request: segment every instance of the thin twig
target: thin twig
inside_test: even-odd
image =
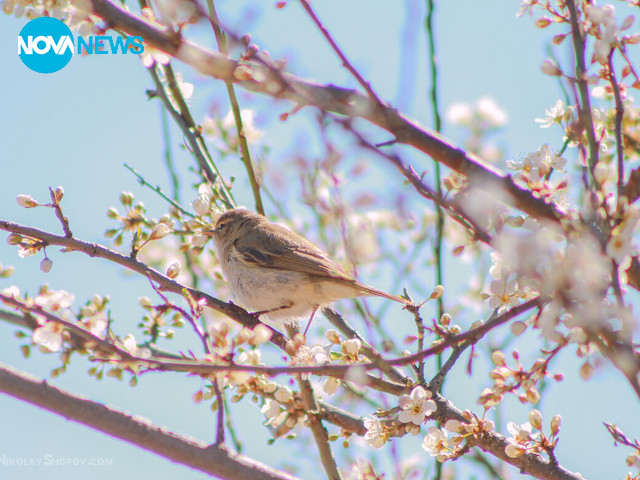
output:
[[[624,107],[621,95],[620,86],[617,80],[613,60],[613,56],[616,50],[612,49],[608,58],[609,80],[614,94],[615,104],[615,134],[617,161],[618,178],[617,181],[617,192],[618,198],[623,195],[624,191],[624,141],[622,133],[623,127]]]
[[[297,380],[299,385],[303,403],[306,412],[306,416],[320,454],[320,458],[326,474],[329,479],[334,480],[341,480],[341,476],[339,472],[335,459],[331,450],[328,433],[322,422],[322,415],[312,389],[310,382],[298,376]]]
[[[217,407],[217,417],[216,434],[215,445],[217,446],[221,445],[225,443],[225,438],[224,403],[223,394],[219,386],[217,378],[214,378],[213,382],[213,386],[216,397]]]
[[[374,363],[378,365],[380,369],[391,381],[402,384],[408,384],[409,378],[400,371],[387,363],[382,357],[339,313],[332,308],[328,307],[322,310],[323,315],[340,331],[349,338],[355,338],[359,339],[362,345],[361,349],[362,353]]]
[[[222,176],[217,166],[213,161],[207,147],[192,118],[187,109],[184,113],[176,110],[170,100],[160,79],[158,71],[158,66],[156,64],[147,70],[151,75],[156,87],[155,93],[159,96],[165,107],[181,130],[186,139],[190,150],[194,155],[206,179],[213,185],[219,177],[221,187],[222,199],[228,207],[232,207],[236,206],[235,202],[226,182]],[[176,92],[172,95],[178,95],[185,103],[180,90],[176,85],[175,75],[171,77],[174,81],[170,82]],[[191,123],[187,120],[191,118]]]
[[[450,356],[444,364],[439,369],[435,376],[431,380],[428,385],[431,390],[442,391],[442,386],[447,375],[458,359],[467,347],[468,347],[472,344],[466,343],[459,346],[453,348],[453,350]]]
[[[171,181],[172,194],[171,198],[178,206],[180,203],[180,184],[178,175],[173,162],[170,133],[168,122],[168,113],[163,105],[159,105],[162,121],[162,131],[164,143],[165,155],[164,154],[165,165]],[[199,278],[193,267],[193,261],[189,251],[183,251],[183,256],[185,263],[187,272],[189,272],[191,283],[194,288],[198,288],[199,282]],[[182,244],[186,243],[186,236],[180,232],[179,237]],[[190,218],[196,218],[191,213],[186,212]],[[185,215],[185,210],[181,209],[180,211]]]
[[[427,0],[427,12],[425,20],[425,25],[428,42],[430,74],[431,80],[430,99],[433,115],[434,130],[439,134],[441,130],[441,119],[438,98],[438,76],[437,59],[433,21],[435,13],[435,5],[433,0]],[[436,215],[436,235],[433,246],[433,259],[435,263],[435,285],[444,285],[443,272],[443,260],[442,249],[444,234],[444,225],[445,219],[443,209],[439,203],[435,202]],[[443,367],[441,354],[436,355],[437,381],[431,384],[441,393],[446,374],[456,360],[447,368],[448,363]],[[434,160],[435,167],[434,172],[434,181],[436,188],[436,193],[439,198],[443,197],[441,178],[441,167],[440,162]],[[445,312],[443,295],[436,299],[437,305],[438,318],[442,318]],[[436,480],[440,480],[442,476],[442,466],[441,462],[436,462]],[[424,378],[424,360],[419,363],[419,370],[422,381]],[[449,360],[456,356],[457,350],[465,347],[456,347]],[[422,341],[420,332],[419,328],[418,338]],[[418,325],[424,330],[422,322]]]
[[[207,354],[212,354],[211,347],[209,341],[209,335],[195,320],[192,315],[191,315],[182,308],[174,304],[161,292],[159,287],[154,283],[152,279],[148,277],[150,284],[153,289],[164,301],[167,307],[179,313],[182,317],[186,318],[203,345],[203,351]]]
[[[350,62],[317,16],[311,6],[308,0],[300,0],[301,5],[325,38],[342,62],[343,66],[349,71],[377,105],[383,106],[384,104],[374,91],[371,86],[360,74]]]
[[[576,72],[575,76],[580,94],[581,102],[579,106],[579,117],[583,127],[586,131],[589,147],[588,165],[590,178],[594,186],[598,186],[593,175],[595,166],[599,160],[599,149],[597,140],[595,134],[589,88],[586,76],[585,47],[585,41],[582,36],[582,31],[579,20],[575,0],[566,0],[566,4],[569,9],[574,50],[576,62]]]
[[[225,79],[225,83],[238,136],[238,142],[240,147],[242,159],[250,182],[257,212],[262,215],[265,215],[264,207],[262,201],[260,191],[260,186],[251,157],[241,115],[239,104],[232,81]],[[228,54],[228,49],[225,34],[221,28],[213,0],[207,0],[207,6],[209,13],[208,17],[215,35],[219,51],[224,54]]]
[[[123,166],[135,175],[140,185],[145,186],[149,188],[155,192],[179,211],[183,214],[191,218],[195,218],[196,216],[186,210],[175,201],[167,196],[158,185],[154,186],[150,184],[147,180],[132,167],[126,163],[124,163]]]
[[[491,236],[480,226],[475,221],[470,215],[466,215],[461,206],[455,205],[436,192],[426,185],[422,179],[415,171],[412,166],[407,164],[396,154],[384,152],[376,148],[361,134],[353,128],[349,121],[335,120],[355,136],[361,146],[392,162],[411,184],[420,195],[432,201],[447,211],[451,218],[470,231],[470,235],[474,238],[482,241],[487,244],[491,244]]]
[[[162,131],[164,143],[164,158],[166,167],[170,177],[172,190],[172,199],[178,203],[179,198],[180,184],[178,176],[174,166],[171,146],[172,144],[171,140],[167,114],[167,110],[161,106],[160,109],[162,121]]]
[[[419,311],[419,306],[409,307],[409,309],[414,315],[415,322],[417,330],[418,351],[422,351],[424,347],[425,334],[426,330],[424,325],[424,321]],[[418,365],[416,371],[418,378],[418,383],[424,383],[424,374],[425,360],[423,359],[418,362]],[[436,354],[436,362],[438,370],[442,369],[441,368],[441,353]]]
[[[60,198],[58,198],[54,190],[49,186],[50,196],[52,201],[52,205],[54,209],[56,216],[62,225],[62,227],[66,237],[71,238],[73,235],[70,229],[68,218],[64,216],[62,210],[60,206]]]

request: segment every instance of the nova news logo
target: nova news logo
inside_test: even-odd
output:
[[[143,38],[139,36],[124,37],[103,35],[99,36],[92,35],[85,38],[78,36],[75,41],[68,26],[60,20],[52,17],[41,17],[29,21],[22,29],[18,37],[18,54],[23,63],[30,69],[36,72],[45,74],[57,72],[67,65],[75,53],[80,54],[84,52],[88,54],[125,54],[129,53],[140,54],[144,52]]]

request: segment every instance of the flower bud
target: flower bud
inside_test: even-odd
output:
[[[180,271],[180,267],[179,263],[172,263],[168,268],[166,273],[169,278],[173,279],[177,277],[179,275]]]
[[[562,75],[562,71],[553,61],[549,60],[545,60],[541,66],[541,68],[542,72],[548,75],[553,76],[558,76]]]
[[[605,183],[609,175],[609,170],[606,164],[602,162],[599,162],[595,165],[593,174],[596,181],[601,185]]]
[[[30,195],[22,194],[21,194],[16,197],[17,202],[21,207],[28,208],[33,208],[39,205]]]
[[[360,339],[350,339],[342,342],[342,352],[351,357],[357,358],[360,349],[362,345]]]
[[[536,18],[535,22],[535,26],[542,29],[542,28],[546,28],[548,26],[552,23],[552,20],[546,17],[541,17],[537,19]]]
[[[209,213],[211,206],[211,201],[208,195],[202,194],[192,201],[191,204],[194,210],[198,216],[203,216]]]
[[[13,266],[2,267],[0,264],[0,278],[7,278],[11,276],[14,272],[15,270]]]
[[[480,319],[473,322],[470,327],[470,330],[473,330],[479,328],[484,325],[484,321],[481,319]]]
[[[249,343],[254,346],[258,346],[267,342],[270,340],[273,333],[268,327],[263,324],[258,324],[253,330],[253,336]]]
[[[537,410],[535,409],[530,411],[529,416],[529,421],[530,423],[535,429],[540,430],[542,429],[542,418],[541,413]]]
[[[533,388],[529,388],[526,392],[526,398],[529,403],[533,404],[537,404],[540,400],[540,394],[537,389],[532,387]]]
[[[495,366],[506,366],[506,360],[505,356],[503,352],[499,350],[495,350],[491,355],[491,359]]]
[[[236,336],[235,341],[235,345],[241,345],[244,343],[249,341],[253,334],[253,333],[249,328],[245,327],[244,326]],[[246,354],[247,353],[243,352],[240,357],[245,356],[246,358]],[[238,363],[246,363],[239,360],[238,359]]]
[[[254,73],[252,69],[248,65],[240,64],[235,69],[233,73],[234,78],[239,81],[245,81],[251,79]]]
[[[10,245],[17,245],[21,243],[23,239],[24,238],[20,235],[13,233],[9,235],[7,239],[7,243]]]
[[[441,285],[437,285],[434,289],[430,297],[430,299],[436,299],[441,298],[444,292],[444,287]]]
[[[171,233],[171,228],[163,223],[157,223],[153,228],[150,235],[149,240],[155,240],[163,238]]]
[[[455,433],[459,433],[462,429],[460,421],[452,419],[450,419],[445,423],[444,428],[449,431]]]
[[[324,383],[323,388],[325,392],[329,395],[332,395],[336,393],[340,385],[340,380],[333,377],[327,377],[327,378]]]
[[[551,424],[551,432],[552,434],[556,434],[559,430],[561,425],[561,416],[559,415],[555,415],[552,417]]]
[[[59,186],[54,189],[53,188],[54,197],[56,202],[60,202],[64,195],[64,190],[62,186]]]
[[[518,336],[522,334],[526,329],[527,327],[526,323],[525,323],[521,321],[517,321],[511,324],[511,330],[514,335]]]
[[[588,362],[586,362],[581,366],[580,371],[580,375],[583,380],[588,380],[592,377],[594,372],[594,367]]]
[[[51,270],[52,266],[52,261],[48,258],[45,257],[41,262],[40,265],[40,270],[45,273],[47,273]]]
[[[330,329],[325,332],[325,336],[331,343],[338,344],[341,342],[340,336],[338,332],[334,329]]]
[[[130,206],[132,203],[134,198],[133,193],[129,192],[122,192],[120,196],[120,202],[125,206]]]

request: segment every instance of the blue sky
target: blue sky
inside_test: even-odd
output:
[[[152,210],[161,212],[164,206],[150,191],[143,191],[122,164],[130,163],[153,183],[168,186],[167,173],[160,167],[163,151],[159,102],[148,101],[144,91],[153,86],[149,76],[135,56],[109,55],[74,58],[64,70],[50,75],[34,74],[16,56],[16,37],[26,20],[0,15],[0,56],[4,71],[0,78],[0,165],[0,218],[59,232],[59,225],[47,209],[22,210],[14,201],[17,194],[28,193],[45,202],[48,186],[65,186],[64,208],[77,238],[105,243],[102,233],[111,226],[105,214],[123,190],[132,190]],[[519,158],[547,141],[558,149],[561,136],[534,123],[560,95],[554,80],[539,72],[550,33],[536,29],[529,18],[516,18],[517,2],[502,0],[486,2],[450,0],[437,7],[436,24],[440,72],[441,105],[444,109],[457,102],[473,103],[487,95],[505,110],[510,121],[497,140],[511,158]],[[326,0],[313,5],[345,52],[382,97],[400,105],[410,115],[429,126],[431,117],[426,91],[428,83],[425,44],[421,24],[424,15],[422,2],[350,1]],[[621,478],[626,473],[624,459],[629,451],[614,447],[600,421],[617,423],[630,434],[640,431],[637,401],[619,374],[607,368],[588,384],[576,378],[579,365],[567,355],[557,367],[568,379],[552,389],[542,412],[563,414],[563,434],[557,457],[570,470],[581,471],[586,478]],[[76,478],[89,473],[95,480],[122,475],[161,479],[197,479],[205,476],[5,396],[0,396],[0,456],[18,457],[51,454],[57,457],[112,458],[114,466],[98,468],[59,467],[52,475]],[[252,2],[224,1],[219,4],[220,19],[240,34],[251,32],[255,42],[274,57],[288,59],[288,69],[297,76],[355,88],[355,84],[295,2],[280,10],[267,1],[259,14]],[[211,442],[215,430],[214,417],[204,405],[194,406],[190,396],[198,388],[198,380],[174,374],[144,376],[136,389],[109,379],[98,382],[86,377],[87,363],[74,362],[69,372],[54,381],[57,385],[144,417],[178,432]],[[48,275],[39,270],[40,257],[18,259],[15,249],[0,241],[0,264],[16,266],[16,274],[10,280],[0,279],[0,289],[12,282],[33,294],[41,283],[75,292],[80,302],[96,293],[109,293],[123,330],[132,329],[142,313],[136,298],[149,294],[147,282],[123,274],[120,268],[76,254],[50,253],[55,266]],[[278,122],[276,116],[291,109],[291,105],[254,97],[239,91],[242,106],[258,105],[257,115],[274,158],[284,157],[308,135],[313,140],[307,148],[317,148],[317,138],[303,130],[313,125],[311,113],[304,111],[289,123]],[[268,435],[258,408],[246,402],[238,407],[239,429],[247,440],[247,454],[269,463],[275,456],[284,462],[298,444],[282,440],[267,448]],[[21,358],[13,327],[0,323],[1,361],[44,378],[57,363],[54,356],[35,353],[29,361]],[[213,104],[223,104],[224,86],[175,64],[196,87],[191,110],[201,120]],[[474,408],[463,372],[457,372],[450,382],[449,396],[460,408]],[[52,467],[41,469],[11,468],[8,478],[23,479],[52,474]],[[192,160],[179,146],[181,135],[173,128],[171,133],[176,161],[187,166]],[[526,409],[513,404],[507,411],[515,421],[526,422]],[[197,40],[211,49],[213,37],[204,29],[193,32]],[[303,478],[320,478],[311,459],[303,467]],[[238,191],[239,203],[251,204],[249,194]],[[225,165],[227,175],[240,171],[237,165]],[[444,134],[456,138],[457,131],[445,126]],[[487,381],[479,371],[471,383]],[[196,179],[184,172],[185,185]],[[403,58],[409,69],[402,71]]]

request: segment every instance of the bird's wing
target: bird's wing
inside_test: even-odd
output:
[[[292,271],[325,277],[352,281],[353,279],[343,272],[338,265],[328,258],[325,253],[302,237],[279,225],[271,224],[274,228],[267,231],[262,230],[252,233],[260,238],[253,237],[251,242],[244,241],[242,237],[233,243],[242,260],[249,264],[271,269]],[[256,242],[261,245],[260,249],[255,247]]]

